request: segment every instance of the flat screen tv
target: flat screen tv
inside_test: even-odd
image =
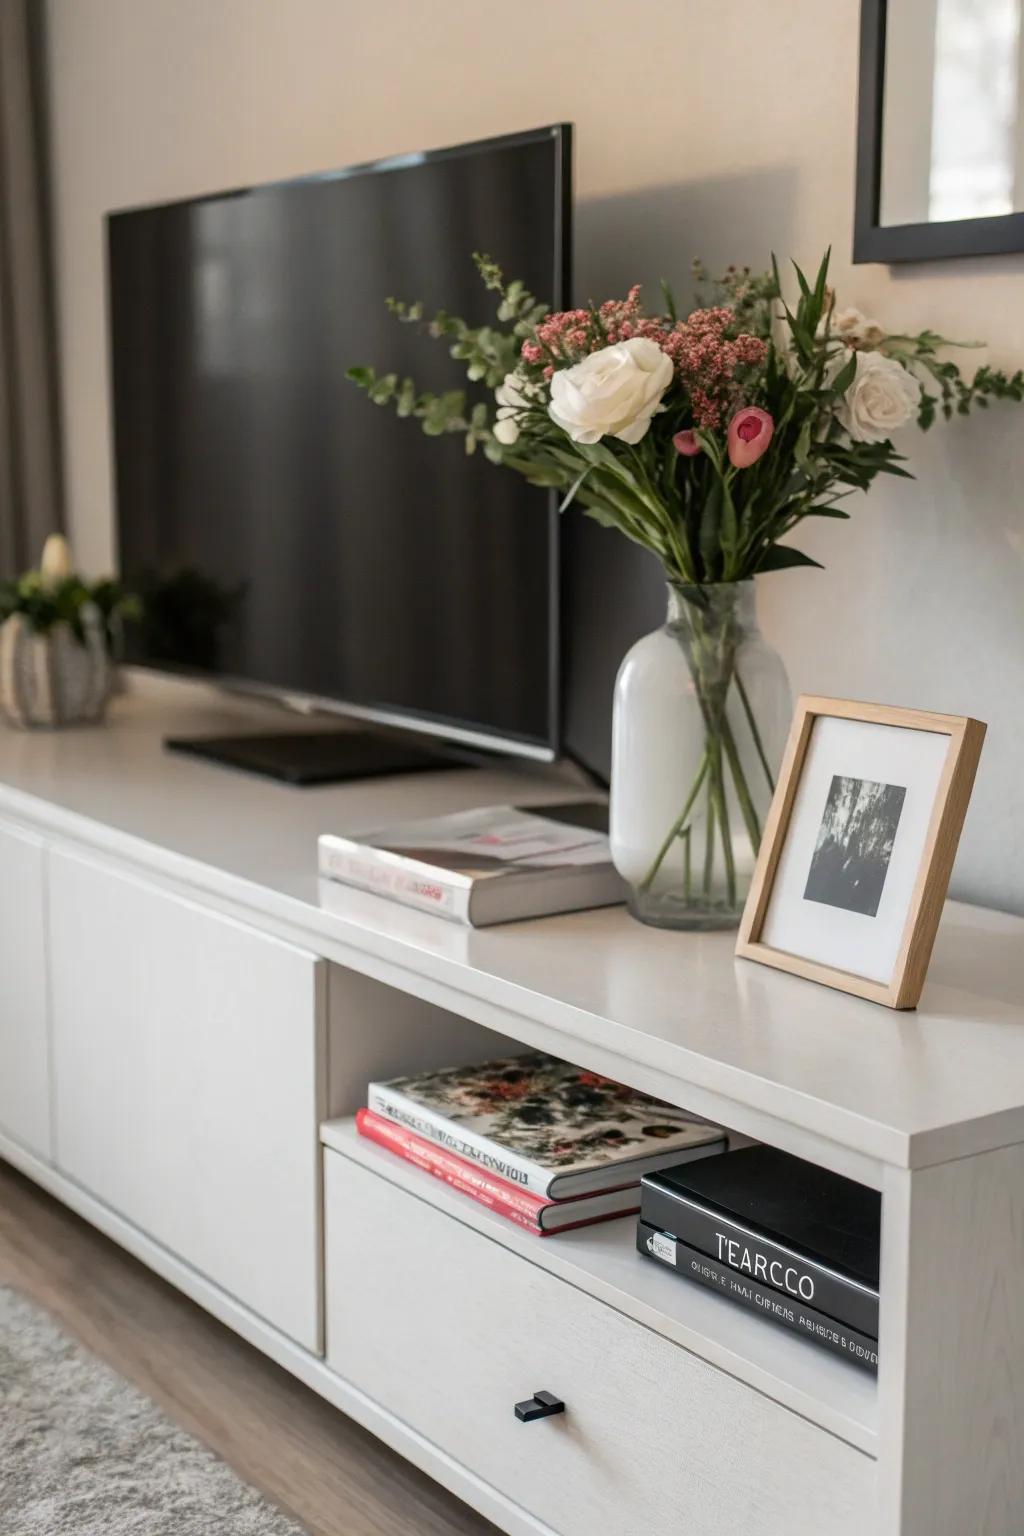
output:
[[[471,253],[486,251],[556,309],[567,302],[570,256],[570,128],[554,127],[195,200],[112,213],[108,218],[108,271],[118,553],[121,575],[145,598],[146,616],[131,641],[130,660],[520,755],[551,758],[559,747],[558,516],[549,494],[465,451],[462,438],[430,439],[413,423],[371,404],[344,376],[349,365],[367,362],[434,390],[464,386],[463,367],[418,327],[398,323],[385,306],[389,295],[419,299],[481,323],[493,317],[493,297],[480,284]]]

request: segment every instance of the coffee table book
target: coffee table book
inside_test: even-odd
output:
[[[718,1292],[759,1314],[766,1322],[795,1332],[877,1375],[878,1366],[877,1340],[830,1318],[794,1296],[781,1293],[721,1263],[640,1219],[637,1225],[637,1249],[644,1256],[671,1267],[680,1277]]]
[[[320,876],[358,887],[463,924],[476,927],[615,904],[625,900],[624,886],[612,863],[607,832],[607,806],[601,801],[582,801],[525,809],[504,805],[406,822],[355,836],[321,835],[318,846]]]
[[[719,1265],[875,1340],[878,1336],[881,1203],[878,1192],[766,1145],[734,1150],[708,1164],[666,1169],[643,1178],[640,1215],[653,1229],[666,1232]]]
[[[638,1184],[645,1173],[722,1152],[728,1143],[722,1130],[643,1093],[543,1053],[529,1053],[476,1065],[455,1067],[368,1085],[368,1109],[517,1187],[545,1200],[560,1200]]]

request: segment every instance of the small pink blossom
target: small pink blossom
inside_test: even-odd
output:
[[[644,314],[639,285],[633,286],[624,299],[609,299],[592,310],[576,309],[549,314],[541,320],[532,336],[521,344],[521,359],[527,366],[542,368],[545,379],[561,368],[570,367],[603,348],[639,338],[651,339],[671,360],[677,379],[687,394],[696,428],[719,429],[744,393],[744,372],[762,366],[768,349],[764,340],[749,334],[730,335],[736,319],[732,309],[722,306],[694,310],[684,321]]]
[[[582,308],[548,315],[536,328],[535,341],[524,341],[521,351],[522,359],[529,364],[536,364],[545,359],[550,366],[553,360],[569,366],[593,348],[589,342],[589,329],[592,323],[590,312]]]
[[[732,418],[728,426],[727,445],[728,458],[733,467],[740,469],[750,467],[762,456],[769,446],[774,430],[774,422],[770,414],[759,408],[750,406],[740,409]]]
[[[685,457],[694,457],[702,451],[702,446],[693,429],[685,429],[675,434],[672,440],[678,454]]]
[[[726,334],[734,322],[733,312],[724,307],[695,310],[683,321],[670,325],[657,321],[644,322],[645,326],[657,326],[659,334],[654,337],[672,360],[681,381],[689,394],[696,425],[716,429],[741,388],[737,375],[740,369],[761,366],[768,348],[762,339],[746,334],[731,337]]]

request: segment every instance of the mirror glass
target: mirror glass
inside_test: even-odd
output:
[[[879,222],[883,226],[944,222],[1024,212],[1024,0],[890,0],[886,13],[882,151]]]

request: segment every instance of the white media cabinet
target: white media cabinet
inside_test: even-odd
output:
[[[1020,1536],[1024,1529],[1024,920],[950,904],[920,1011],[902,1015],[733,958],[731,935],[682,936],[644,929],[617,908],[475,932],[316,879],[316,834],[480,804],[565,797],[566,778],[511,766],[297,791],[163,752],[161,736],[288,724],[276,713],[181,685],[144,683],[115,705],[109,728],[30,736],[0,730],[0,1154],[513,1536],[740,1536]],[[879,1379],[638,1257],[630,1219],[539,1241],[356,1137],[351,1119],[372,1076],[498,1054],[508,1046],[545,1048],[876,1187],[884,1196]],[[566,1414],[523,1425],[512,1404],[543,1388],[565,1400]]]

